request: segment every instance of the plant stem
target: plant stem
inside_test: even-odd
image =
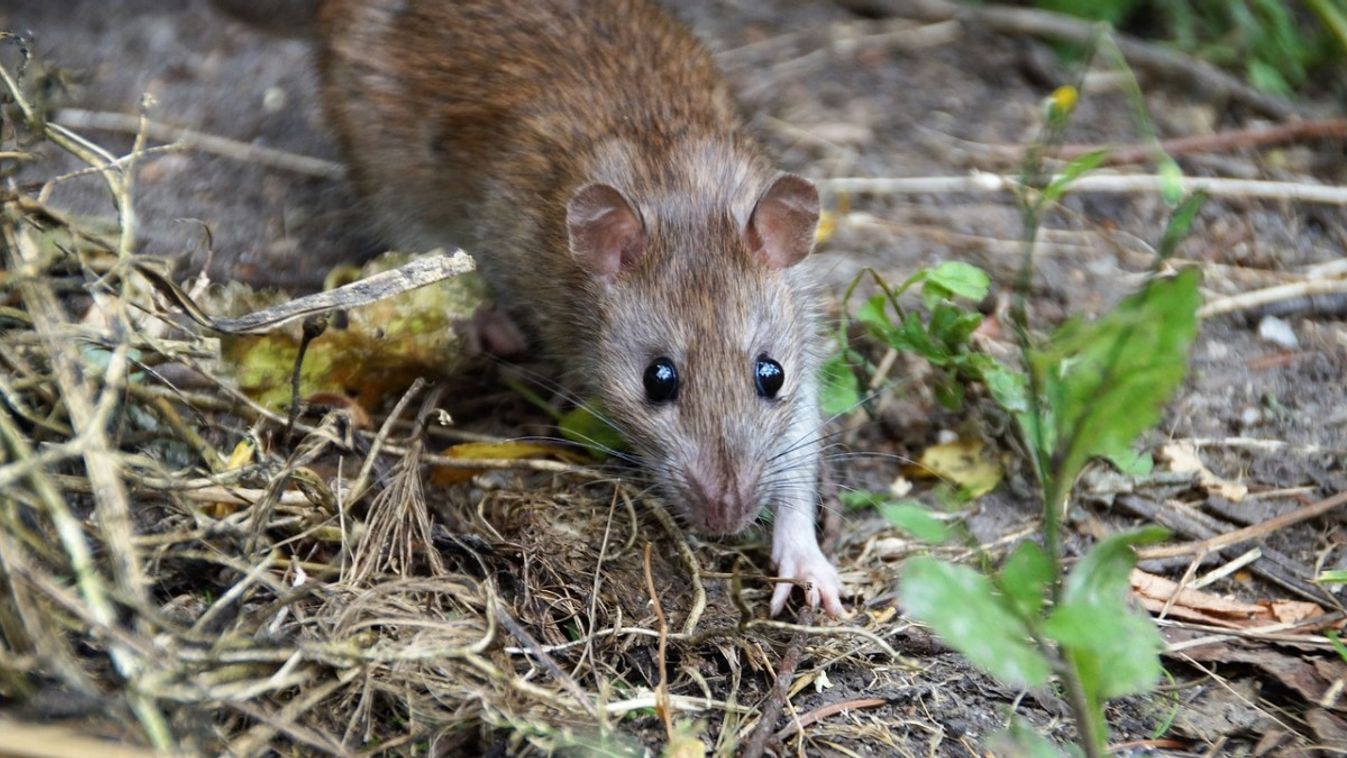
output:
[[[1102,709],[1092,706],[1077,673],[1076,669],[1067,658],[1055,658],[1057,672],[1066,692],[1067,702],[1076,722],[1078,731],[1078,742],[1085,751],[1087,758],[1103,758],[1106,753],[1105,735]]]

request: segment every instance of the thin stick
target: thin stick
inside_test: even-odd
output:
[[[1246,148],[1314,140],[1347,139],[1347,117],[1294,121],[1269,127],[1227,130],[1208,135],[1194,135],[1164,140],[1158,143],[1158,149],[1171,156],[1222,152]],[[1053,153],[1053,157],[1069,160],[1103,148],[1110,150],[1103,160],[1103,166],[1142,162],[1155,156],[1156,145],[1134,144],[1111,147],[1107,145],[1065,145]]]
[[[887,704],[888,700],[877,698],[858,698],[828,705],[818,708],[805,714],[784,727],[776,733],[775,738],[779,741],[785,740],[796,732],[833,715],[844,711],[878,707]]]
[[[1091,44],[1098,32],[1098,24],[1058,13],[1028,8],[1016,8],[997,5],[974,6],[943,0],[859,0],[862,5],[872,10],[877,6],[892,15],[928,21],[958,20],[965,23],[985,26],[998,32],[1015,35],[1031,35],[1083,45]],[[1258,91],[1237,78],[1205,62],[1113,32],[1117,45],[1130,65],[1164,74],[1166,78],[1188,85],[1185,91],[1203,94],[1210,99],[1227,98],[1284,121],[1297,115],[1295,106],[1283,98]],[[854,4],[857,0],[838,0],[843,5]]]
[[[665,615],[654,583],[651,565],[652,551],[652,543],[647,542],[644,551],[644,574],[648,591],[659,624],[659,637],[657,658],[659,673],[659,677],[656,693],[656,710],[664,724],[669,741],[673,740],[674,730],[669,702],[666,661],[667,657],[668,627]]]
[[[666,509],[657,502],[652,501],[647,504],[647,508],[654,514],[673,541],[676,549],[688,572],[693,592],[693,599],[682,629],[682,634],[691,635],[695,630],[705,609],[707,600],[702,578],[701,566],[688,544],[681,530]],[[627,498],[625,490],[622,497]]]
[[[1250,526],[1203,540],[1176,545],[1142,549],[1137,551],[1138,560],[1148,560],[1191,555],[1212,551],[1261,537],[1284,528],[1319,516],[1347,503],[1347,490],[1321,501]]]
[[[767,741],[787,699],[794,676],[802,657],[806,636],[805,631],[801,630],[796,632],[782,658],[774,685],[768,696],[757,724],[742,755],[743,758],[760,758],[764,753]],[[811,607],[806,607],[800,613],[801,626],[812,627],[815,610]]]
[[[1127,193],[1159,193],[1174,185],[1186,195],[1201,191],[1212,196],[1262,199],[1347,206],[1347,187],[1287,182],[1186,176],[1170,178],[1149,174],[1090,174],[1073,179],[1067,192]],[[969,176],[917,177],[907,178],[833,178],[819,181],[820,189],[835,193],[869,194],[974,194],[1023,190],[1016,177],[991,173],[976,172]]]
[[[1226,297],[1207,303],[1198,310],[1198,318],[1205,318],[1253,309],[1272,303],[1306,297],[1329,294],[1347,293],[1347,278],[1342,279],[1314,279],[1280,285]]]
[[[238,161],[328,179],[342,179],[345,175],[345,168],[339,163],[204,133],[190,129],[150,121],[145,124],[145,132],[149,137],[162,142],[177,142],[184,148],[212,154]],[[129,114],[90,111],[76,108],[63,108],[56,113],[55,121],[69,128],[135,133],[140,127],[140,119]]]

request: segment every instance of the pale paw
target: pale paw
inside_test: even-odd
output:
[[[804,546],[789,546],[776,558],[777,572],[779,576],[807,584],[806,601],[810,607],[821,607],[830,615],[836,617],[846,615],[846,610],[840,600],[840,579],[836,569],[815,545]],[[775,586],[770,603],[770,614],[775,617],[782,611],[795,585],[788,583],[780,583]]]

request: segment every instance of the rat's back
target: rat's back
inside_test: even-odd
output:
[[[729,92],[709,56],[688,31],[646,0],[327,0],[319,14],[320,65],[324,75],[324,101],[361,191],[399,242],[443,245],[445,233],[464,246],[499,245],[509,215],[510,232],[549,237],[555,232],[530,209],[563,207],[569,194],[599,171],[604,145],[625,144],[633,184],[657,183],[691,140],[723,140],[742,131]]]

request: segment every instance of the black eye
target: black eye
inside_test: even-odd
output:
[[[784,371],[781,365],[764,354],[758,357],[755,369],[755,382],[757,391],[760,396],[769,399],[775,398],[784,383]]]
[[[669,358],[661,357],[655,359],[647,368],[644,373],[643,380],[647,398],[651,403],[660,403],[672,401],[676,399],[679,387],[678,373],[674,364]]]

